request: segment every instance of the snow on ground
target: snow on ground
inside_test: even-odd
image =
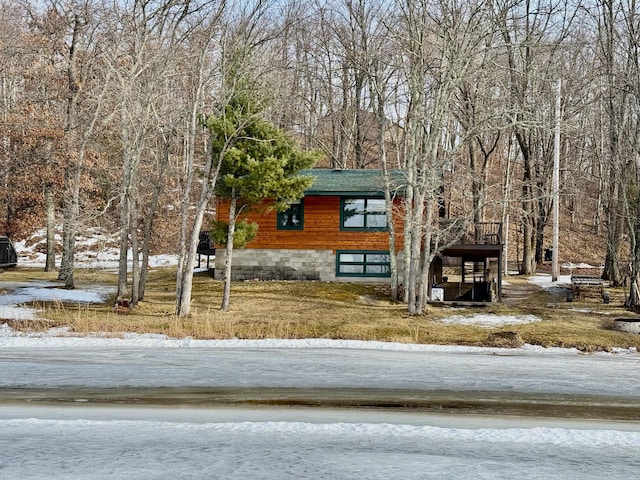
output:
[[[0,404],[0,480],[27,478],[31,480],[218,479],[351,479],[570,479],[633,478],[640,469],[640,423],[551,418],[509,418],[491,414],[460,416],[449,410],[436,414],[400,411],[199,407],[94,406],[83,398],[81,389],[133,387],[152,388],[293,388],[355,390],[363,388],[405,391],[480,392],[524,393],[528,395],[561,395],[568,401],[578,395],[598,395],[601,403],[626,397],[631,403],[640,398],[636,385],[640,356],[634,351],[585,355],[574,350],[527,347],[512,350],[445,346],[386,344],[380,342],[245,340],[212,341],[174,340],[162,336],[134,335],[124,339],[60,337],[18,334],[5,325],[0,330],[0,391],[39,388],[43,391],[79,388],[75,405],[59,406],[34,403]]]
[[[487,351],[485,347],[474,347],[447,345],[410,344],[390,342],[322,339],[265,339],[251,340],[239,339],[217,340],[200,340],[189,338],[173,338],[160,334],[148,334],[122,333],[121,336],[115,337],[98,332],[83,337],[73,333],[67,328],[52,328],[44,332],[26,332],[14,330],[4,322],[0,327],[0,348],[20,348],[32,346],[55,349],[64,348],[119,347],[154,348],[168,349],[177,348],[221,348],[225,349],[244,348],[262,348],[275,349],[320,348],[369,350],[449,352],[453,351],[476,352]],[[532,351],[540,349],[550,352],[555,350],[562,351],[578,351],[573,349],[561,349],[545,348],[526,344],[523,349]]]
[[[510,325],[521,325],[541,321],[542,319],[534,315],[506,315],[484,314],[474,314],[469,316],[461,315],[455,315],[441,320],[442,323],[450,324],[469,325],[473,325],[488,328]]]
[[[55,302],[79,304],[100,303],[113,292],[114,288],[97,285],[93,286],[89,289],[76,289],[70,290],[62,288],[60,283],[42,281],[22,282],[0,281],[0,314],[0,318],[8,319],[31,320],[37,318],[38,310],[32,307],[39,302]]]
[[[369,422],[346,420],[342,422],[321,421],[229,421],[209,412],[210,420],[180,422],[163,418],[156,420],[109,420],[99,419],[69,420],[41,417],[0,420],[1,480],[27,478],[31,480],[210,479],[242,480],[335,479],[343,480],[436,479],[569,479],[634,478],[640,468],[640,432],[576,429],[558,427],[496,428],[488,422],[481,428],[461,428]],[[270,418],[269,412],[262,411],[262,417]]]
[[[118,267],[119,255],[119,249],[113,246],[118,242],[117,235],[107,232],[98,228],[89,228],[76,238],[77,253],[75,259],[76,266],[86,268],[114,269]],[[44,245],[46,234],[45,230],[40,230],[25,240],[14,242],[14,246],[18,255],[18,264],[22,266],[36,267],[45,266],[46,257],[44,253]],[[155,255],[150,258],[149,267],[156,267],[177,265],[177,255]],[[61,242],[61,235],[56,235],[56,241]],[[128,258],[132,259],[132,252],[128,251]]]
[[[549,289],[560,286],[571,285],[571,275],[559,275],[556,282],[552,281],[551,275],[547,274],[538,274],[528,278],[528,282],[538,286],[543,289]]]

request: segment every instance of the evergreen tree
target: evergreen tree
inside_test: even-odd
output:
[[[216,197],[228,199],[230,204],[228,224],[224,278],[225,286],[221,309],[226,312],[229,308],[230,294],[232,257],[237,216],[244,210],[254,207],[282,210],[286,209],[290,203],[302,197],[304,191],[313,181],[311,176],[300,175],[298,171],[312,167],[317,157],[315,153],[301,150],[287,135],[259,115],[260,108],[248,98],[238,96],[230,101],[219,115],[209,117],[205,123],[211,133],[212,155],[221,159],[220,177],[216,187]]]

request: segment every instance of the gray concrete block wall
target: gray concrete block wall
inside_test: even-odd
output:
[[[336,256],[331,250],[264,249],[240,249],[233,252],[233,261],[232,272],[233,280],[251,280],[255,279],[268,280],[311,280],[362,283],[389,283],[389,278],[369,277],[336,277]],[[214,279],[223,280],[226,251],[219,248],[216,252]],[[399,268],[402,264],[402,252],[398,256]]]
[[[248,280],[257,278],[265,280],[310,280],[335,281],[335,256],[332,251],[322,250],[291,250],[259,249],[243,249],[233,251],[233,263],[232,272],[233,280]],[[215,279],[223,279],[226,251],[217,249],[215,264]]]

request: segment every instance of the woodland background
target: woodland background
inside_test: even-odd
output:
[[[221,113],[240,92],[261,104],[260,116],[294,137],[301,147],[324,153],[318,167],[402,169],[406,173],[416,211],[407,213],[407,229],[414,232],[417,247],[438,233],[437,211],[450,218],[502,222],[509,230],[509,254],[523,274],[534,273],[550,243],[551,186],[555,129],[560,128],[561,260],[603,262],[605,277],[618,284],[627,279],[637,286],[640,269],[640,176],[640,8],[634,0],[559,1],[551,0],[328,0],[227,1],[223,0],[135,0],[112,2],[93,0],[0,1],[0,232],[19,240],[46,226],[51,270],[57,253],[62,259],[59,276],[72,286],[76,232],[96,224],[119,234],[125,262],[129,247],[141,255],[134,267],[134,282],[144,293],[145,255],[158,250],[180,252],[179,274],[190,271],[198,231],[210,220],[218,171],[203,118]],[[637,289],[631,288],[630,304],[640,305]],[[53,232],[62,224],[62,242],[55,242]]]

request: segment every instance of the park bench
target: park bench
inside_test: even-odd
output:
[[[567,293],[567,301],[571,301],[575,298],[580,298],[581,290],[587,288],[595,288],[600,290],[600,294],[604,302],[608,304],[609,298],[608,292],[605,292],[604,288],[609,285],[601,277],[593,275],[581,275],[575,274],[571,276],[571,291]]]

